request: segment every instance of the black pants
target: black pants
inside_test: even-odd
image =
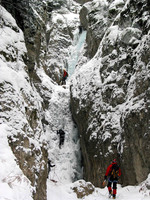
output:
[[[62,78],[62,85],[67,83],[66,82],[67,77],[68,76]]]
[[[107,185],[109,193],[111,193],[113,194],[114,198],[116,196],[117,190],[117,184],[118,180],[114,179],[109,179],[108,181],[108,185]],[[113,183],[113,188],[110,186],[112,186]],[[112,193],[112,189],[113,189],[113,193]]]
[[[64,143],[64,136],[60,136],[59,144],[59,148],[61,148],[61,145],[65,144]]]

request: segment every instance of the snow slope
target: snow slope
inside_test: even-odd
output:
[[[67,184],[63,185],[65,184],[54,183],[49,180],[47,182],[47,196],[48,200],[76,200],[78,199],[76,194],[74,193],[72,189],[74,185],[74,183]],[[149,200],[150,198],[150,191],[144,191],[141,186],[131,186],[123,187],[122,189],[121,185],[118,185],[118,187],[116,199],[121,200]],[[105,189],[95,188],[95,189],[93,193],[89,195],[82,198],[82,199],[87,200],[107,200],[108,198],[108,194],[107,187],[103,188]]]

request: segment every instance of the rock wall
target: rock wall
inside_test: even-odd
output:
[[[94,26],[94,20],[92,24],[95,29],[95,35],[99,36],[99,45],[94,46],[95,37],[91,35],[91,40],[87,39],[87,43],[93,40],[94,54],[88,51],[88,55],[94,58],[87,64],[78,67],[79,72],[77,72],[71,86],[71,106],[74,119],[78,125],[81,139],[81,146],[83,155],[84,177],[87,181],[91,181],[94,185],[101,186],[106,168],[113,158],[117,158],[122,170],[122,177],[120,182],[125,185],[139,183],[146,178],[150,170],[150,161],[148,157],[148,151],[150,147],[150,134],[149,125],[150,104],[149,93],[150,89],[149,68],[150,64],[149,51],[150,44],[149,35],[149,8],[150,4],[146,0],[140,1],[133,1],[128,1],[121,9],[116,17],[112,18],[113,22],[107,24],[107,28],[100,30]],[[88,8],[96,16],[98,10],[92,10],[91,3],[83,5],[83,9]],[[106,6],[110,8],[114,5],[114,13],[118,13],[117,6],[113,4],[116,1],[112,1]],[[83,22],[82,15],[81,20],[88,31],[88,20]],[[87,16],[89,15],[86,9]],[[103,35],[103,30],[105,30]]]

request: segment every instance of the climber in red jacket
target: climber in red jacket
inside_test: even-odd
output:
[[[66,80],[68,76],[68,74],[66,70],[64,68],[63,70],[63,74],[62,81],[62,85],[65,84],[66,84]]]
[[[108,185],[107,185],[109,193],[109,197],[113,196],[113,199],[117,198],[116,197],[117,189],[117,185],[118,179],[121,175],[121,170],[117,163],[116,159],[114,159],[110,165],[108,167],[106,171],[104,179],[105,179],[104,182],[106,182],[107,181],[107,177],[108,177]],[[111,186],[113,182],[113,190],[112,192],[112,188]]]

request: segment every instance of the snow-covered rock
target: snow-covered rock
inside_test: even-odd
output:
[[[38,110],[42,111],[42,106],[41,104],[42,100],[40,96],[37,92],[35,88],[30,81],[27,67],[24,62],[27,52],[24,39],[23,32],[19,28],[16,23],[13,17],[2,7],[0,7],[2,15],[3,23],[0,29],[1,33],[0,43],[2,44],[0,52],[0,80],[1,102],[0,107],[1,125],[7,124],[7,129],[5,132],[5,136],[8,140],[8,142],[16,158],[16,166],[22,170],[22,174],[17,174],[14,170],[14,172],[10,170],[10,176],[9,174],[5,177],[2,178],[6,180],[4,183],[8,181],[11,177],[15,177],[12,181],[12,188],[17,178],[21,183],[23,180],[23,174],[29,179],[33,188],[32,191],[32,195],[39,196],[42,190],[46,190],[46,182],[42,181],[45,176],[46,179],[47,173],[46,151],[44,147],[44,142],[42,136],[44,132],[42,126],[40,113]],[[44,199],[46,194],[42,193]],[[41,182],[42,186],[38,183]],[[42,178],[41,180],[40,175]]]

